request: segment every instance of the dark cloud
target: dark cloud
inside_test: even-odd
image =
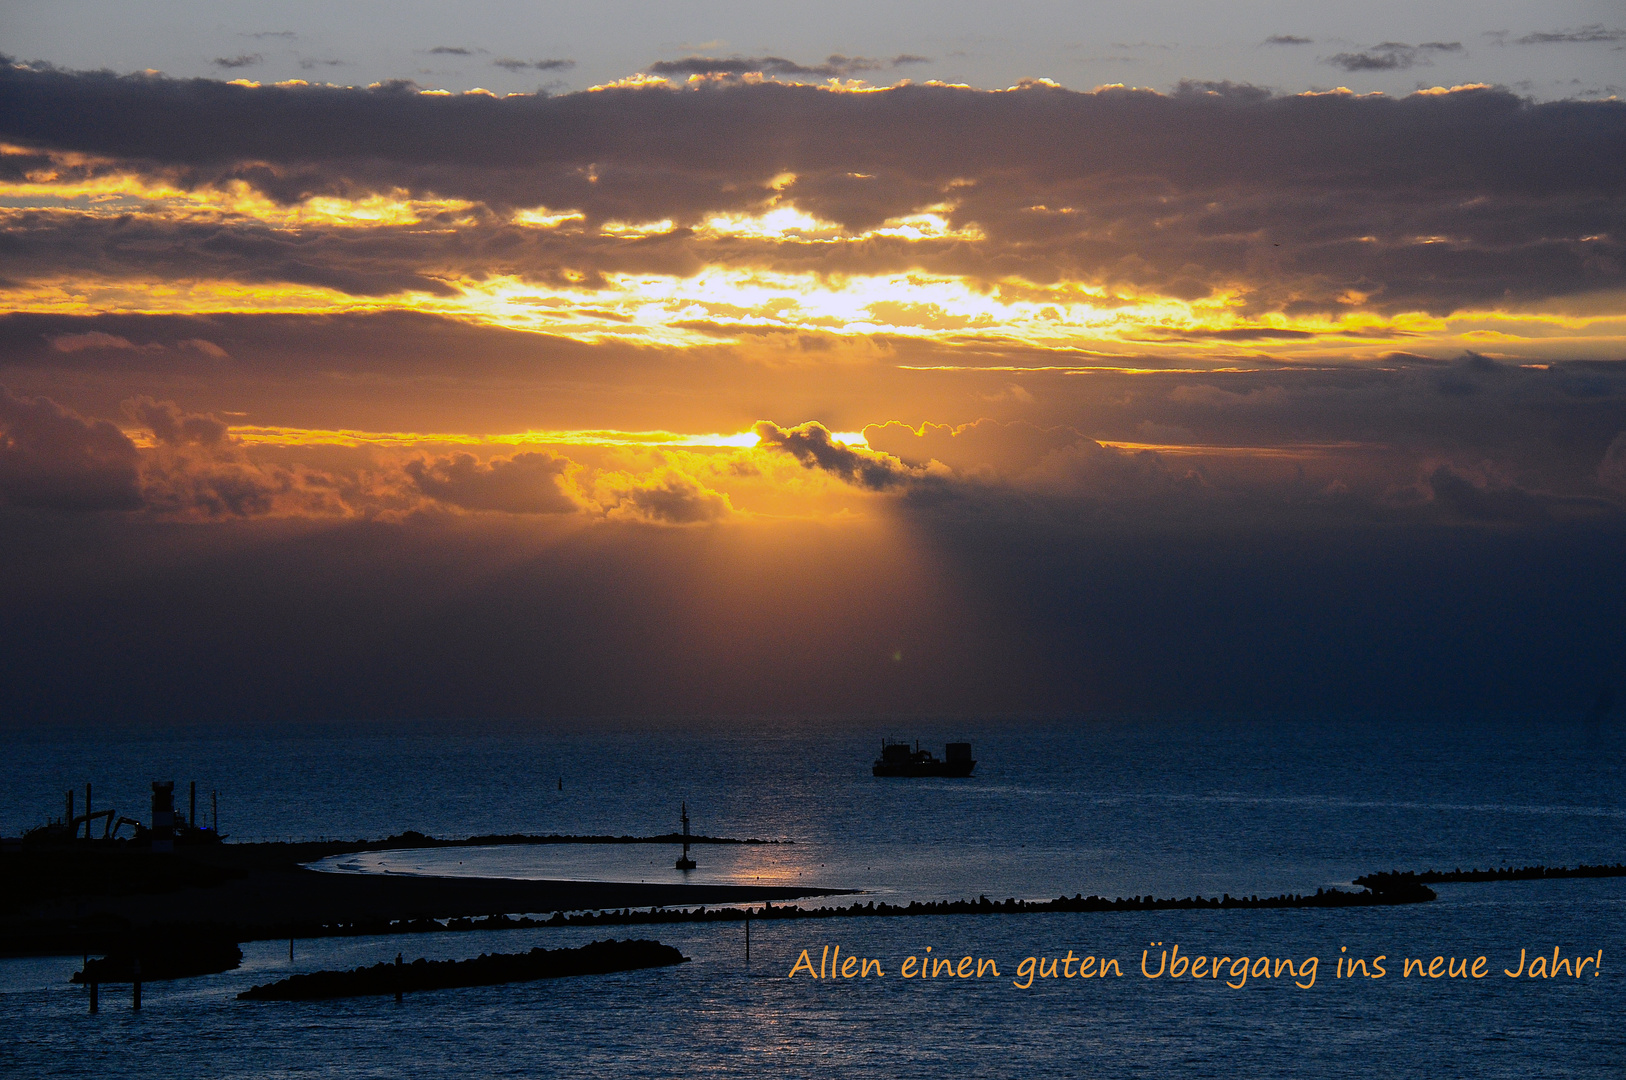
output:
[[[227,424],[214,415],[187,412],[172,402],[144,395],[123,401],[120,412],[150,437],[141,448],[122,430],[105,420],[85,418],[47,398],[17,396],[0,387],[0,506],[75,512],[102,511],[142,511],[148,517],[198,520],[265,517],[333,519],[409,511],[422,505],[422,500],[403,491],[411,481],[398,462],[381,467],[362,457],[335,471],[296,462],[256,459],[230,437]]]
[[[1611,101],[1534,104],[1494,89],[1392,99],[1329,94],[1279,98],[1253,87],[1191,83],[1174,95],[1120,89],[1084,94],[1039,86],[1000,94],[921,85],[855,95],[781,84],[709,86],[702,90],[624,89],[546,97],[424,96],[402,88],[260,87],[5,67],[0,73],[0,136],[17,145],[114,159],[60,158],[65,178],[130,167],[185,185],[244,183],[281,202],[405,191],[478,202],[469,223],[430,229],[261,228],[14,212],[0,254],[5,278],[104,272],[318,284],[365,296],[414,289],[448,292],[436,273],[503,271],[545,282],[597,282],[609,271],[688,273],[709,262],[799,271],[886,272],[914,267],[986,280],[1083,281],[1106,289],[1196,297],[1240,287],[1248,311],[1339,312],[1361,307],[1446,313],[1471,304],[1527,302],[1619,287],[1626,264],[1626,105]],[[981,240],[878,240],[861,245],[707,239],[684,231],[718,212],[752,213],[778,199],[854,231],[947,202],[950,224],[980,230]],[[539,206],[584,213],[582,230],[514,230],[505,221],[511,208]],[[596,233],[600,221],[675,221],[671,234],[632,242]]]
[[[467,47],[435,46],[425,51],[430,55],[472,56],[479,52],[484,52],[484,49],[472,49]]]
[[[0,500],[11,506],[74,512],[136,509],[142,502],[138,486],[138,454],[134,445],[117,427],[105,421],[85,419],[49,399],[19,397],[0,386]]]
[[[668,470],[639,481],[611,482],[607,485],[608,501],[604,509],[609,519],[638,520],[673,525],[692,525],[724,520],[734,513],[728,496],[708,488],[691,478]]]
[[[125,402],[125,411],[132,419],[151,432],[158,443],[170,446],[185,446],[190,445],[211,447],[223,444],[227,437],[227,425],[214,416],[187,414],[172,402],[159,402],[146,395]]]
[[[44,398],[30,400],[8,394],[0,411],[0,505],[67,510],[141,510],[149,517],[188,520],[251,519],[340,520],[359,517],[400,517],[441,507],[508,515],[585,514],[600,521],[690,525],[726,520],[736,513],[729,498],[658,452],[640,457],[629,472],[626,460],[598,452],[598,465],[588,466],[547,450],[481,459],[464,451],[430,459],[396,449],[379,452],[357,447],[302,450],[296,445],[244,446],[217,415],[186,411],[173,402],[142,395],[123,401],[120,412],[147,437],[138,445],[107,422],[85,419]]]
[[[541,334],[467,325],[455,319],[404,311],[367,314],[302,315],[108,315],[80,318],[18,313],[0,314],[0,372],[52,370],[83,375],[82,384],[115,384],[123,372],[139,385],[108,400],[74,405],[106,416],[117,412],[125,399],[150,391],[139,386],[153,383],[191,383],[193,393],[243,386],[247,400],[263,398],[278,379],[300,387],[338,373],[346,384],[357,374],[375,388],[345,402],[369,423],[389,425],[382,417],[369,414],[364,402],[387,403],[386,387],[421,403],[424,399],[411,393],[411,384],[465,378],[508,384],[528,372],[544,384],[558,375],[580,384],[607,367],[624,376],[646,369],[682,369],[656,350],[603,344],[590,345]],[[125,347],[60,350],[55,341],[80,339],[100,334],[132,343]],[[524,427],[520,412],[509,417],[499,408],[496,414]],[[196,344],[201,340],[227,355],[223,358]],[[209,407],[231,409],[241,405],[221,402]],[[541,403],[530,401],[524,407],[534,411]]]
[[[1402,70],[1414,66],[1417,61],[1414,55],[1409,52],[1386,51],[1355,53],[1338,53],[1326,58],[1325,62],[1348,72],[1394,70]]]
[[[510,58],[500,58],[492,62],[494,66],[514,72],[525,70],[550,71],[567,70],[575,66],[575,61],[571,59],[547,59],[531,61],[527,61]]]
[[[1290,34],[1277,34],[1265,38],[1262,44],[1273,45],[1301,45],[1313,43],[1314,39]]]
[[[1617,43],[1626,41],[1626,30],[1615,28],[1608,28],[1601,24],[1589,24],[1575,29],[1552,32],[1534,32],[1515,39],[1515,43],[1523,45],[1561,43]]]
[[[45,397],[21,398],[0,387],[0,504],[71,512],[148,510],[163,514],[252,517],[272,512],[278,498],[292,494],[302,478],[287,469],[265,469],[249,461],[227,438],[227,426],[216,417],[186,413],[173,403],[142,396],[124,402],[122,411],[133,423],[151,434],[154,447],[141,452],[126,434],[108,421],[84,418]],[[301,509],[311,510],[316,504],[305,498]]]
[[[259,518],[276,512],[280,499],[295,493],[298,481],[295,475],[283,470],[266,470],[244,460],[220,460],[192,455],[159,454],[154,460],[144,463],[142,495],[145,508],[158,515],[199,518]]]
[[[1384,42],[1367,51],[1338,53],[1326,58],[1324,62],[1348,72],[1396,70],[1403,70],[1431,64],[1433,54],[1462,52],[1463,46],[1458,42],[1426,42],[1416,46],[1398,42]]]
[[[173,402],[142,395],[122,402],[122,413],[150,434],[153,446],[142,453],[140,465],[141,507],[153,515],[194,519],[257,518],[275,514],[323,517],[345,516],[354,509],[347,505],[337,477],[313,470],[254,460],[230,438],[227,424],[214,415],[187,412]],[[358,491],[347,492],[354,503]]]
[[[236,69],[258,65],[264,62],[263,54],[255,53],[253,54],[243,54],[233,57],[217,57],[212,62],[215,66],[225,69]]]
[[[549,453],[531,452],[481,463],[471,454],[461,453],[430,461],[417,460],[407,463],[405,470],[419,490],[426,496],[463,509],[523,514],[568,513],[580,508],[563,493],[558,482],[571,464],[568,460]]]
[[[835,442],[829,430],[817,422],[809,422],[787,429],[768,421],[759,421],[752,427],[763,445],[790,454],[808,468],[817,468],[856,485],[873,490],[887,490],[908,484],[920,478],[921,473],[887,454]]]
[[[1565,496],[1527,488],[1507,478],[1480,470],[1474,472],[1443,464],[1432,470],[1421,483],[1422,491],[1448,518],[1484,524],[1508,524],[1523,525],[1558,520],[1578,514],[1618,512],[1618,505],[1608,500],[1582,496]]]
[[[437,259],[407,237],[415,230],[323,229],[307,233],[249,224],[227,229],[211,223],[166,221],[158,219],[101,219],[82,216],[24,215],[15,221],[26,228],[15,237],[21,242],[0,248],[0,265],[54,267],[115,276],[183,277],[196,274],[253,284],[288,283],[316,286],[356,296],[382,296],[417,290],[436,295],[454,295],[457,289],[410,266],[434,260],[447,269],[469,265],[463,258]],[[96,342],[81,347],[114,348],[114,343]]]
[[[1565,495],[1524,486],[1513,479],[1484,468],[1473,470],[1440,464],[1422,479],[1417,490],[1440,510],[1446,520],[1458,520],[1481,524],[1528,525],[1595,515],[1618,516],[1621,508],[1615,501],[1586,495]],[[1407,492],[1397,492],[1394,498],[1404,503]]]

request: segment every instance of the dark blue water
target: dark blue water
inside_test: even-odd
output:
[[[0,1070],[19,1075],[664,1075],[704,1071],[728,1075],[1115,1075],[1131,1072],[1294,1077],[1357,1069],[1382,1075],[1620,1076],[1626,1052],[1617,1017],[1626,1012],[1626,880],[1444,885],[1437,903],[1392,909],[956,917],[754,925],[749,967],[739,926],[669,926],[650,932],[695,958],[683,969],[421,995],[407,1000],[239,1005],[236,991],[292,972],[414,956],[449,957],[580,943],[607,932],[575,929],[303,942],[290,966],[285,943],[250,944],[242,971],[147,987],[140,1015],[115,996],[95,1018],[67,979],[78,958],[0,962]],[[698,832],[795,840],[777,849],[698,849],[702,875],[871,889],[879,898],[1305,892],[1375,869],[1626,860],[1626,739],[1614,724],[1441,721],[1150,722],[885,726],[761,721],[689,731],[548,731],[460,725],[159,732],[10,731],[0,829],[10,835],[59,811],[63,790],[93,780],[98,805],[145,817],[147,780],[172,778],[221,792],[221,829],[236,838],[378,836],[408,828],[439,835],[521,831],[651,834],[676,828],[677,802],[686,799]],[[676,877],[667,848],[421,851],[374,860],[373,868],[658,880]],[[1317,982],[1145,979],[1138,967],[1151,942],[1150,964],[1177,942],[1183,954],[1318,959]],[[883,781],[867,773],[882,735],[973,741],[980,765],[971,781]],[[1064,954],[1118,958],[1124,978],[1013,980],[1022,958]],[[786,979],[802,948],[879,958],[885,979]],[[897,966],[930,946],[934,954],[995,959],[1000,978],[903,980]],[[1557,946],[1566,957],[1603,951],[1602,976],[1515,981],[1501,970]],[[1486,979],[1400,978],[1397,957],[1488,957]],[[1337,957],[1384,954],[1385,979],[1335,978]]]

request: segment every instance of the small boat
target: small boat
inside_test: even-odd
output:
[[[697,863],[689,857],[690,822],[686,810],[686,802],[682,804],[681,818],[683,829],[683,854],[674,864],[677,869],[686,871],[696,869]]]
[[[881,757],[874,762],[872,773],[877,777],[969,777],[977,762],[971,757],[971,744],[967,742],[946,743],[944,759],[938,759],[929,751],[921,750],[917,741],[912,751],[909,744],[883,741]]]

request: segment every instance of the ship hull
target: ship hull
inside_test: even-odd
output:
[[[875,762],[871,773],[877,777],[945,777],[962,778],[969,777],[976,764],[976,760],[960,759],[962,760],[896,763]]]

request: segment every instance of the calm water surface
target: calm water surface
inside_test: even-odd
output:
[[[68,979],[78,958],[0,961],[0,1069],[10,1075],[677,1075],[1080,1075],[1306,1076],[1358,1069],[1380,1075],[1615,1076],[1625,1073],[1626,880],[1442,886],[1437,903],[1376,911],[1191,912],[935,918],[754,925],[749,966],[739,926],[673,926],[635,931],[677,945],[694,960],[680,969],[420,995],[414,998],[301,1004],[235,1003],[236,991],[297,971],[374,962],[572,945],[625,931],[571,929],[301,942],[290,965],[286,943],[250,943],[241,971],[147,987],[139,1015],[114,991],[96,1018]],[[98,805],[145,817],[146,780],[172,778],[221,792],[221,829],[237,839],[379,836],[411,827],[437,836],[512,831],[646,834],[674,829],[681,799],[702,833],[794,840],[771,848],[698,848],[696,880],[800,881],[865,890],[881,899],[1314,891],[1373,869],[1626,860],[1626,744],[1617,725],[1577,723],[1195,721],[891,726],[762,722],[684,734],[437,725],[158,732],[10,731],[0,830],[10,835],[59,811],[63,790],[93,780]],[[572,846],[388,852],[340,862],[351,870],[675,881],[671,848]],[[1322,959],[1314,987],[1258,978],[1241,987],[1143,978],[1140,954],[1154,941],[1185,953]],[[971,781],[883,781],[867,775],[882,734],[942,742],[970,737],[980,764]],[[1517,982],[1500,974],[1524,949],[1605,955],[1601,977]],[[1124,979],[1013,982],[1021,958],[1063,954],[1118,957]],[[804,947],[815,960],[826,945],[881,960],[886,979],[785,979]],[[924,982],[897,977],[900,960],[932,953],[995,959],[1002,977]],[[1394,957],[1488,956],[1492,975],[1480,981],[1399,979]],[[1385,954],[1391,975],[1378,981],[1334,978],[1336,956]]]

